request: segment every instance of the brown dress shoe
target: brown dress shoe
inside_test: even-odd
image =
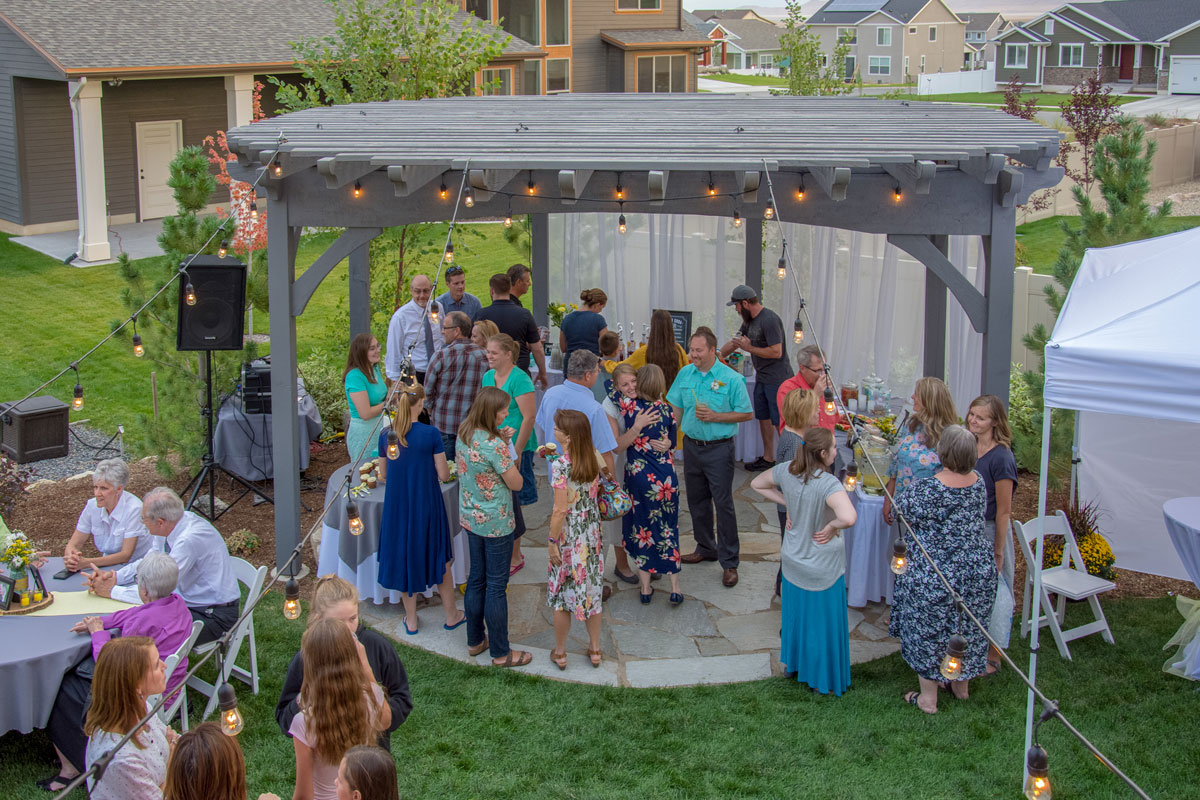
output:
[[[612,591],[612,586],[605,584],[602,589],[602,602],[607,601],[611,597]]]
[[[734,587],[738,582],[738,573],[736,568],[727,568],[723,570],[722,582],[725,587]]]
[[[688,564],[696,564],[707,561],[716,561],[717,557],[710,557],[704,555],[698,551],[693,551],[693,552],[686,554],[681,557],[681,562]]]

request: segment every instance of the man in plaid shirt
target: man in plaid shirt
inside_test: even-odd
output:
[[[456,455],[457,429],[466,416],[482,384],[483,375],[488,369],[484,350],[471,341],[472,321],[467,314],[457,311],[446,314],[442,322],[443,345],[430,360],[425,379],[426,405],[430,410],[432,423],[442,435],[446,458],[452,462]]]

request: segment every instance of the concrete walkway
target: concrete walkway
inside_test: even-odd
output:
[[[1169,118],[1177,118],[1200,119],[1200,95],[1160,95],[1122,105],[1120,110],[1124,114],[1140,117],[1144,117],[1151,114],[1161,114]]]
[[[586,655],[587,637],[583,622],[574,621],[567,645],[568,669],[560,672],[548,659],[554,644],[551,612],[546,603],[547,552],[546,541],[552,499],[543,477],[539,482],[539,503],[524,510],[528,529],[523,546],[527,565],[512,578],[508,592],[510,637],[514,648],[531,651],[534,661],[518,671],[571,682],[628,687],[667,687],[752,681],[783,674],[779,659],[780,606],[773,594],[780,543],[775,505],[765,502],[748,487],[752,475],[738,468],[735,474],[735,499],[741,539],[740,582],[732,590],[721,585],[721,568],[714,562],[684,566],[679,580],[686,602],[675,608],[668,603],[669,577],[655,583],[652,604],[641,605],[637,586],[614,580],[611,547],[607,548],[605,563],[614,594],[604,605],[601,638],[604,663],[593,669]],[[465,626],[449,633],[442,628],[444,617],[437,595],[428,603],[419,597],[420,632],[414,637],[404,634],[402,607],[364,603],[359,608],[363,621],[396,641],[468,663],[491,666],[487,652],[476,658],[467,655]],[[890,609],[881,603],[861,609],[849,608],[851,664],[877,659],[897,651],[900,643],[886,635]],[[686,499],[681,504],[681,553],[695,549]]]
[[[163,229],[161,219],[109,227],[109,240],[112,258],[105,261],[96,262],[70,261],[71,266],[88,267],[115,263],[121,253],[128,253],[133,260],[162,255],[157,239]],[[76,253],[78,234],[76,230],[16,237],[12,241],[64,262]]]

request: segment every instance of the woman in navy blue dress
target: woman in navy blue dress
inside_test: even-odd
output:
[[[670,405],[665,402],[666,382],[662,371],[657,365],[649,364],[637,371],[637,399],[615,394],[611,399],[622,415],[626,430],[624,438],[631,437],[626,451],[625,486],[633,501],[633,509],[622,520],[625,549],[638,570],[642,603],[650,603],[653,597],[651,575],[668,574],[671,580],[670,602],[675,605],[684,602],[679,586],[680,557],[678,535],[679,485],[671,454],[676,440],[676,426]]]
[[[439,480],[449,480],[450,475],[440,431],[416,420],[423,409],[425,394],[422,387],[415,384],[407,388],[402,386],[396,391],[397,407],[392,427],[399,441],[397,458],[388,457],[388,430],[379,436],[379,452],[384,455],[381,478],[385,483],[385,498],[381,523],[378,556],[378,582],[386,588],[402,592],[406,634],[415,635],[419,629],[415,595],[437,584],[445,615],[444,627],[449,630],[460,626],[466,617],[455,605],[455,590],[449,566],[453,557],[451,536]]]

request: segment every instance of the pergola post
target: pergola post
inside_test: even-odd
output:
[[[370,332],[371,319],[369,269],[369,242],[352,251],[348,257],[349,305],[349,335],[351,340],[360,333]]]
[[[547,308],[549,303],[549,215],[545,213],[531,214],[531,240],[532,306],[530,310],[539,326],[548,326]]]
[[[944,380],[946,361],[947,285],[927,265],[925,273],[924,320],[923,375],[937,377]],[[948,251],[948,237],[940,235],[928,237],[935,247],[945,256]]]
[[[993,206],[991,234],[983,237],[987,275],[985,293],[987,308],[987,326],[983,334],[983,348],[981,370],[981,392],[1001,397],[1007,407],[1009,396],[1009,377],[1011,366],[1015,248],[1015,207]]]
[[[745,226],[746,231],[745,240],[745,284],[755,291],[760,300],[763,298],[762,275],[762,259],[763,223],[757,219],[751,218],[746,221]]]
[[[298,413],[296,316],[292,306],[292,289],[295,277],[295,263],[300,230],[289,225],[287,195],[281,184],[270,201],[268,217],[268,288],[270,305],[276,312],[270,315],[272,413],[271,418],[274,476],[276,567],[282,566],[298,543],[300,532],[299,418]],[[292,574],[299,570],[297,565],[291,569]]]

